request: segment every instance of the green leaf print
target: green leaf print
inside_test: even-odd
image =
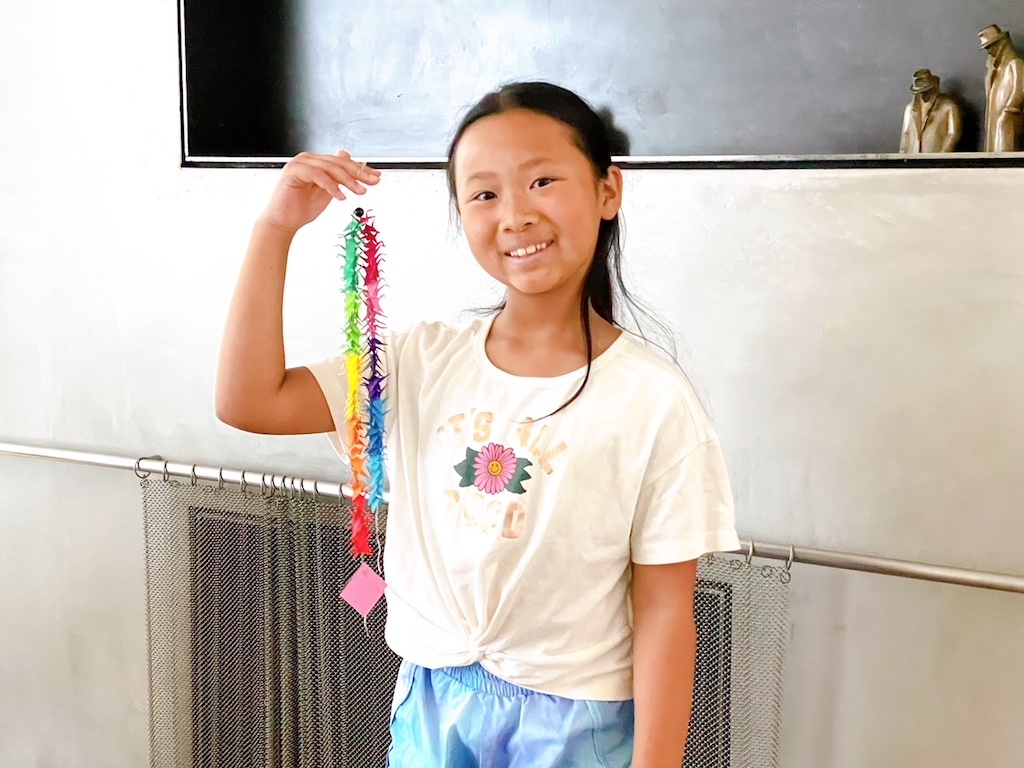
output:
[[[467,487],[475,485],[476,473],[474,464],[479,452],[467,447],[467,456],[465,460],[454,467],[461,479],[458,487]]]
[[[507,486],[507,491],[518,494],[523,494],[526,492],[522,483],[532,477],[526,470],[527,467],[532,466],[532,462],[524,458],[518,458],[515,471]]]

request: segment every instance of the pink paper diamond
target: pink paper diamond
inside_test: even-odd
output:
[[[340,597],[351,606],[365,618],[373,609],[384,594],[386,587],[386,582],[367,564],[363,563],[347,583],[340,593]]]

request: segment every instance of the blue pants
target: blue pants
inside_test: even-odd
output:
[[[431,670],[403,661],[398,677],[392,711],[392,744],[388,758],[388,768],[627,768],[632,762],[634,710],[632,701],[610,702],[567,699],[522,688],[495,677],[478,665]]]

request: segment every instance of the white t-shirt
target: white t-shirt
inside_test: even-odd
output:
[[[544,419],[577,391],[585,370],[551,378],[516,377],[489,362],[484,345],[491,319],[458,328],[428,323],[391,338],[387,346],[389,507],[384,558],[388,612],[385,638],[398,655],[427,668],[479,663],[492,674],[523,687],[574,699],[623,700],[632,698],[630,563],[661,564],[694,560],[706,552],[738,549],[731,491],[717,437],[691,387],[679,369],[625,332],[593,362],[589,381],[580,397],[563,411]],[[339,430],[331,440],[344,457],[345,368],[342,357],[310,366],[324,392]]]

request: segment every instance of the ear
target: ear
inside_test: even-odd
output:
[[[623,178],[621,169],[615,165],[610,165],[606,177],[598,180],[598,188],[601,216],[603,220],[610,220],[614,218],[621,208],[623,191]]]

